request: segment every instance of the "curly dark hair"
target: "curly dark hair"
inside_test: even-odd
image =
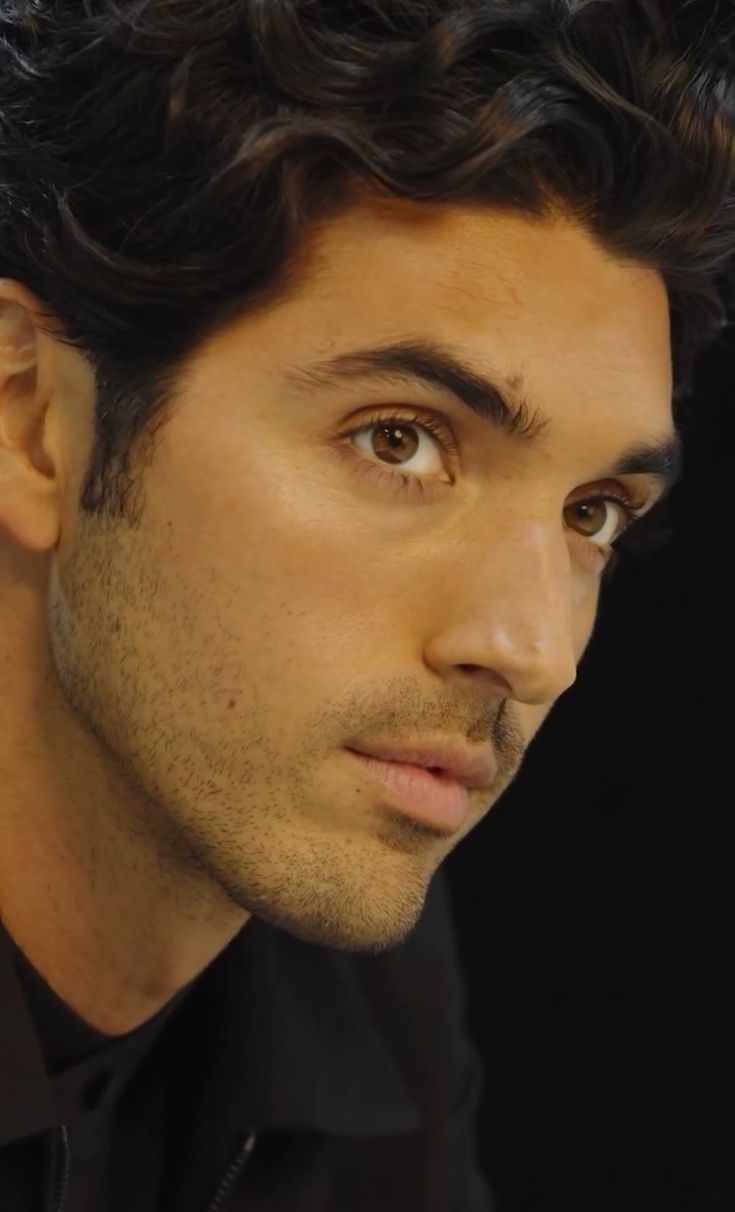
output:
[[[78,504],[85,513],[125,514],[132,458],[164,423],[186,357],[228,320],[274,303],[307,278],[309,235],[350,203],[358,186],[412,200],[475,202],[540,218],[560,210],[581,223],[611,254],[654,268],[663,275],[670,297],[676,403],[691,393],[696,356],[728,323],[723,287],[735,250],[735,22],[709,0],[632,0],[132,0],[3,0],[0,4],[0,274],[20,281],[36,294],[66,343],[85,352],[96,377],[96,440]]]

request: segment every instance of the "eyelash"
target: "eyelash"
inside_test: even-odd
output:
[[[346,434],[344,439],[349,440],[365,430],[382,425],[410,425],[428,432],[436,439],[444,450],[452,456],[457,456],[458,446],[450,430],[443,424],[435,419],[406,414],[402,415],[392,413],[374,417]],[[611,502],[623,509],[628,525],[615,542],[606,549],[613,553],[624,546],[636,524],[640,525],[647,499],[636,499],[626,494],[609,492],[577,500],[574,505],[592,505]],[[430,492],[421,476],[404,474],[399,470],[390,470],[386,467],[372,463],[367,459],[363,459],[366,474],[376,474],[382,480],[399,481],[399,488],[416,492],[424,499]],[[655,541],[645,549],[659,546]],[[604,553],[606,548],[598,547],[599,551]]]

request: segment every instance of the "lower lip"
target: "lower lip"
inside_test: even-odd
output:
[[[470,806],[470,794],[468,789],[452,777],[443,773],[434,774],[424,767],[412,764],[377,759],[353,750],[349,750],[362,764],[366,770],[380,781],[405,813],[417,821],[453,832],[463,823]]]

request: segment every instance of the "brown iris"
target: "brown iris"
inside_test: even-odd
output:
[[[574,522],[576,527],[581,527],[583,533],[592,538],[603,529],[608,520],[611,502],[603,501],[591,502],[578,502],[568,507],[568,510],[574,511]]]
[[[375,430],[375,435],[372,446],[376,454],[382,457],[387,456],[386,461],[397,463],[404,457],[412,457],[418,448],[418,439],[414,436],[408,444],[413,448],[407,452],[403,447],[407,439],[407,435],[411,437],[413,426],[392,423],[378,426]]]

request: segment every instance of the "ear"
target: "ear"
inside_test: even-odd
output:
[[[8,279],[0,279],[0,548],[8,539],[30,551],[50,551],[57,543],[60,520],[60,488],[58,470],[48,418],[48,385],[40,372],[39,355],[42,339],[48,344],[49,337],[42,338],[40,310],[34,296],[18,283]]]

